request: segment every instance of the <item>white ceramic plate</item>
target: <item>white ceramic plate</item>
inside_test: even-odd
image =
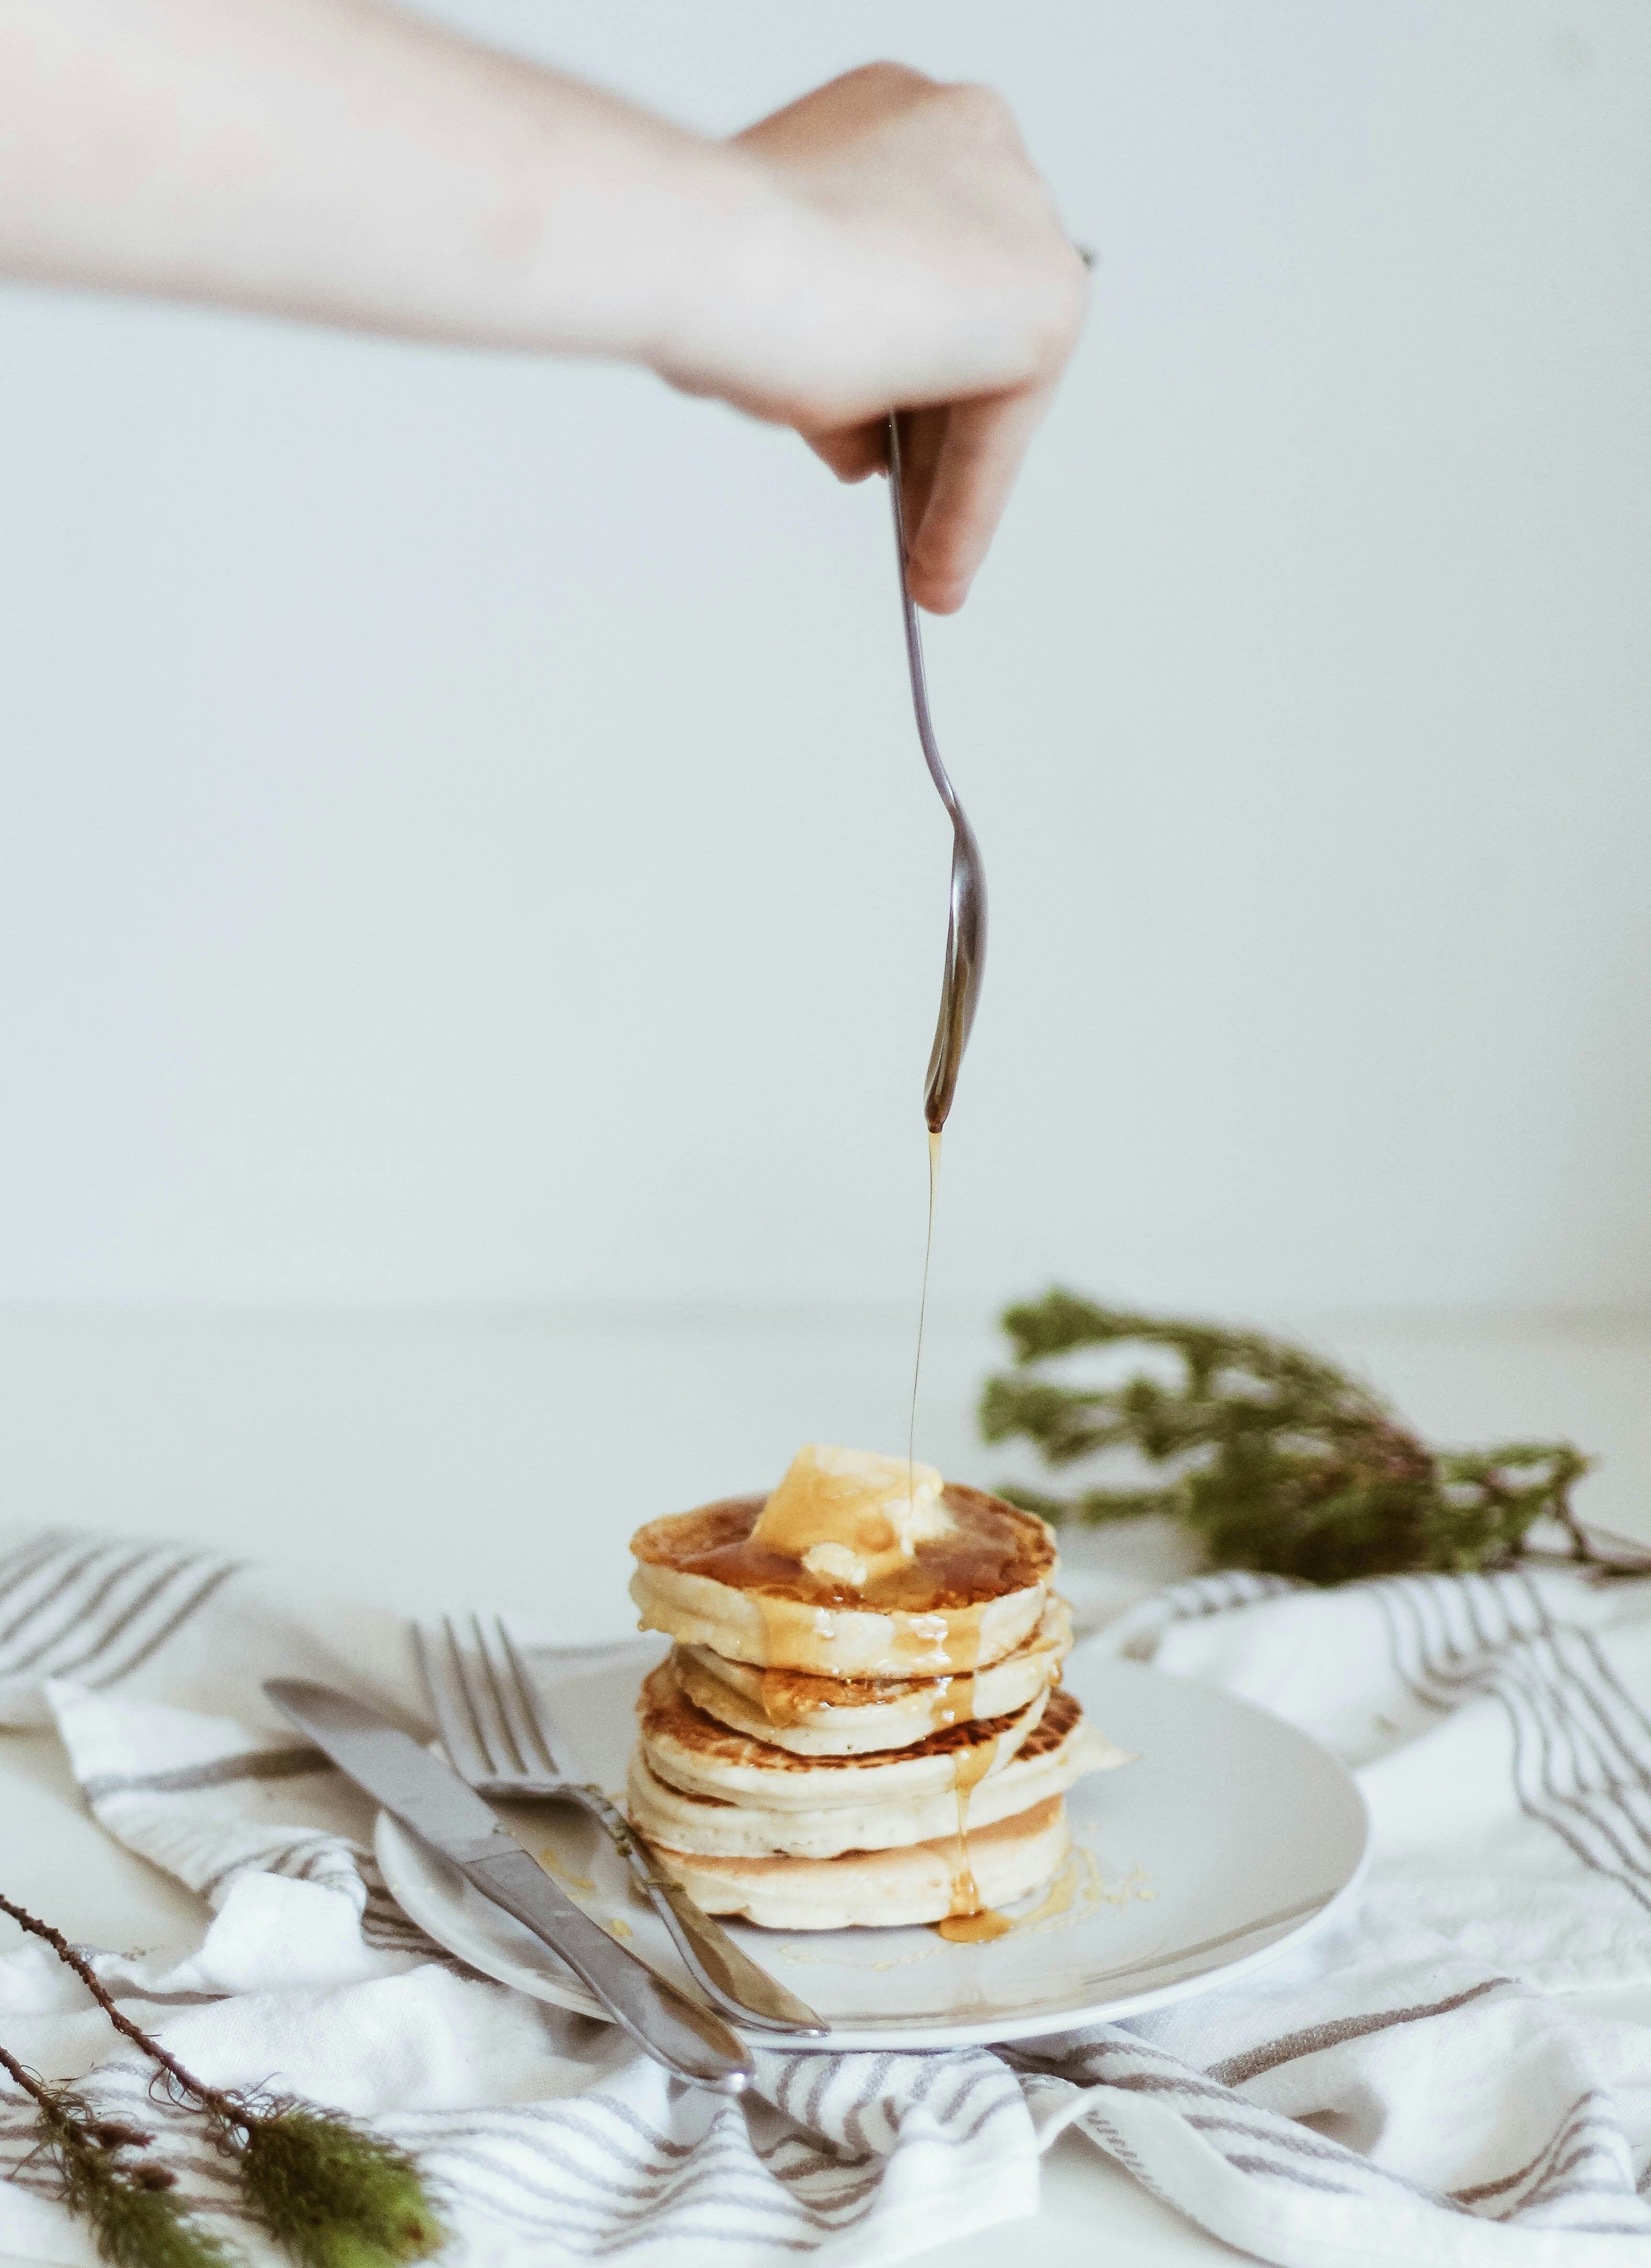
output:
[[[1368,1829],[1361,1795],[1342,1764],[1286,1722],[1201,1684],[1080,1650],[1065,1680],[1094,1719],[1139,1761],[1082,1780],[1067,1798],[1075,1847],[1052,1889],[1007,1910],[1020,1926],[990,1945],[950,1945],[927,1927],[786,1933],[729,1924],[741,1943],[830,2022],[829,2047],[944,2046],[1043,2036],[1118,2017],[1235,1980],[1321,1926],[1353,1896],[1364,1871]],[[605,2013],[551,1952],[387,1815],[380,1815],[375,1847],[390,1893],[425,1933],[479,1970],[536,1997],[595,2017]],[[688,1981],[662,1925],[630,1891],[628,1871],[604,1836],[571,1807],[543,1805],[509,1811],[510,1827],[591,1912],[662,1972]],[[660,1649],[643,1643],[609,1649],[591,1662],[534,1650],[533,1664],[586,1773],[614,1793],[623,1789],[638,1682]]]

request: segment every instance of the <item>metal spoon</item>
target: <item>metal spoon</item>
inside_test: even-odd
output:
[[[930,717],[918,616],[908,586],[901,477],[901,449],[897,416],[888,418],[889,482],[908,659],[918,733],[929,773],[952,821],[954,831],[947,932],[940,1012],[925,1081],[924,1109],[928,1130],[938,1134],[949,1113],[977,1005],[984,968],[986,932],[986,895],[983,864],[976,838],[940,755]]]

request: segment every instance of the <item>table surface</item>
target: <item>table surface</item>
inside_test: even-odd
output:
[[[628,1629],[625,1538],[641,1518],[771,1478],[804,1438],[884,1446],[904,1432],[895,1377],[909,1358],[910,1318],[884,1314],[590,1310],[535,1316],[0,1315],[0,1495],[13,1525],[73,1524],[199,1537],[281,1564],[328,1588],[361,1593],[409,1611],[522,1594],[543,1570],[548,1626],[563,1600],[570,1639]],[[1579,1499],[1584,1518],[1651,1539],[1651,1323],[1503,1318],[1328,1322],[1313,1336],[1366,1371],[1430,1437],[1457,1443],[1568,1434],[1605,1460]],[[53,1737],[0,1734],[0,1881],[80,1940],[146,1949],[194,1940],[204,1911],[191,1894],[110,1839],[88,1816]],[[1242,2257],[1157,2203],[1080,2136],[1066,2136],[1045,2159],[1042,2205],[1024,2230],[1043,2268],[1087,2264],[1104,2226],[1110,2268],[1181,2268]],[[975,1385],[998,1353],[984,1326],[943,1318],[932,1335],[919,1449],[954,1474],[990,1482],[1011,1465],[973,1447],[967,1417]],[[1121,1601],[1174,1565],[1174,1545],[1149,1534],[1102,1548],[1080,1536],[1066,1549],[1066,1587],[1081,1610]],[[1001,2257],[1002,2233],[988,2230],[921,2256],[937,2268],[981,2268]]]

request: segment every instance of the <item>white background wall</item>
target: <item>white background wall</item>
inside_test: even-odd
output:
[[[939,1297],[976,1307],[1046,1280],[1210,1308],[1644,1306],[1651,1297],[1651,788],[1650,14],[1640,0],[842,0],[810,10],[760,0],[453,0],[441,13],[720,131],[876,53],[1005,87],[1099,272],[1094,323],[976,599],[929,637],[939,732],[986,853],[995,918],[988,987],[948,1147]],[[442,351],[12,288],[1,298],[0,1300],[248,1302],[909,1300],[921,1249],[919,1101],[943,941],[947,830],[921,770],[903,684],[882,490],[839,490],[796,444],[624,372]]]

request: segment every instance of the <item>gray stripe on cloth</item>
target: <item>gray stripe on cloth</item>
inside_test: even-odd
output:
[[[1651,1900],[1644,1885],[1634,1879],[1635,1869],[1630,1865],[1613,1866],[1601,1852],[1591,1847],[1574,1822],[1560,1815],[1562,1808],[1552,1800],[1551,1750],[1547,1745],[1548,1728],[1539,1711],[1518,1705],[1525,1697],[1503,1691],[1499,1696],[1513,1727],[1515,1743],[1515,1796],[1526,1815],[1558,1836],[1584,1867],[1615,1881],[1635,1901],[1651,1911]],[[1532,1774],[1539,1774],[1550,1800],[1539,1802],[1529,1786]],[[1598,1830],[1605,1842],[1624,1857],[1620,1843],[1606,1830]],[[1581,1823],[1597,1830],[1597,1822],[1588,1816]]]
[[[17,1669],[33,1666],[51,1657],[47,1674],[64,1674],[83,1666],[100,1653],[110,1634],[174,1578],[208,1557],[199,1551],[173,1557],[158,1580],[129,1607],[116,1607],[107,1624],[100,1624],[88,1651],[64,1662],[55,1658],[58,1651],[78,1638],[89,1624],[96,1625],[99,1615],[123,1583],[151,1567],[163,1552],[153,1547],[137,1551],[105,1574],[89,1596],[73,1602],[65,1619],[45,1638],[12,1663]]]
[[[1588,1699],[1605,1722],[1625,1760],[1642,1775],[1651,1751],[1651,1720],[1621,1684],[1602,1651],[1593,1632],[1573,1625],[1564,1625],[1564,1633],[1588,1655],[1593,1681],[1583,1685]],[[1562,1626],[1555,1624],[1536,1584],[1527,1571],[1517,1571],[1544,1635],[1558,1640]],[[1603,1705],[1609,1694],[1627,1722],[1627,1732],[1621,1730]]]
[[[1586,2183],[1566,2186],[1559,2195],[1563,2199],[1611,2198],[1620,2201],[1623,2192],[1613,2189]],[[1579,2233],[1579,2225],[1566,2219],[1559,2220],[1544,2219],[1532,2233],[1566,2235]],[[1651,2235],[1642,2222],[1633,2233],[1640,2236],[1642,2242],[1651,2241]],[[1506,2220],[1498,2220],[1491,2224],[1507,2226]],[[1597,2225],[1584,2223],[1580,2228],[1590,2228]]]
[[[1506,1595],[1500,1601],[1511,1635],[1485,1634],[1487,1653],[1501,1649],[1511,1669],[1555,1706],[1580,1775],[1584,1754],[1603,1772],[1613,1794],[1621,1793],[1621,1784],[1610,1768],[1612,1751],[1627,1769],[1639,1790],[1644,1788],[1651,1750],[1651,1727],[1623,1694],[1627,1727],[1618,1724],[1607,1700],[1620,1691],[1591,1633],[1554,1623],[1535,1583],[1525,1571],[1517,1571],[1502,1579],[1509,1587],[1516,1584],[1529,1610],[1529,1624],[1512,1616]],[[1575,1646],[1586,1657],[1586,1670],[1566,1659],[1566,1644]],[[1475,1612],[1476,1594],[1470,1591],[1466,1598],[1478,1635],[1483,1631],[1480,1618]]]
[[[1505,2193],[1536,2176],[1568,2139],[1603,2115],[1585,2113],[1585,2106],[1593,2101],[1607,2099],[1603,2089],[1590,2088],[1576,2098],[1562,2116],[1560,2124],[1551,2137],[1519,2169],[1497,2179],[1463,2187],[1450,2193],[1462,2204],[1471,2205]]]
[[[358,1848],[347,1838],[324,1829],[295,1837],[271,1859],[270,1871],[299,1880],[322,1881],[326,1886],[341,1888],[358,1907],[365,1907],[367,1892],[358,1863]]]
[[[1502,1676],[1536,1710],[1547,1712],[1551,1737],[1544,1751],[1544,1785],[1549,1798],[1603,1826],[1614,1810],[1618,1826],[1642,1852],[1651,1849],[1647,1822],[1636,1817],[1623,1800],[1626,1793],[1644,1793],[1645,1767],[1602,1707],[1595,1682],[1568,1662],[1556,1631],[1511,1652]],[[1571,1786],[1557,1786],[1552,1768],[1561,1735],[1569,1756]],[[1645,1873],[1645,1865],[1614,1835],[1625,1860]],[[1633,1778],[1626,1785],[1620,1776],[1624,1767]],[[1593,1649],[1594,1664],[1601,1659]]]
[[[907,2107],[918,2107],[925,2102],[930,2094],[949,2071],[954,2070],[960,2061],[966,2058],[971,2063],[975,2051],[951,2051],[932,2054],[925,2059],[925,2066],[916,2083],[905,2093],[904,2102]]]
[[[948,2126],[960,2116],[963,2107],[982,2085],[999,2081],[1013,2085],[1012,2077],[994,2058],[982,2063],[971,2073],[968,2073],[955,2095],[942,2108],[937,2108],[932,2115],[943,2128]]]
[[[1122,2073],[1097,2073],[1097,2087],[1124,2092],[1217,2102],[1246,2117],[1276,2117],[1223,2087],[1198,2079],[1163,2073],[1134,2071]],[[1318,2138],[1312,2154],[1329,2154],[1346,2170],[1400,2189],[1446,2211],[1466,2211],[1448,2198],[1325,2138]],[[1279,2125],[1267,2130],[1275,2146],[1299,2147],[1296,2122],[1280,2119]],[[1189,2124],[1196,2123],[1190,2113],[1183,2114]]]
[[[1591,1829],[1621,1863],[1615,1869],[1596,1853],[1592,1862],[1602,1871],[1637,1878],[1624,1885],[1641,1896],[1638,1884],[1651,1884],[1651,1839],[1623,1801],[1607,1746],[1578,1713],[1572,1697],[1587,1684],[1557,1658],[1548,1665],[1515,1662],[1497,1689],[1510,1712],[1522,1704],[1537,1721],[1541,1738],[1538,1757],[1544,1811],[1528,1788],[1520,1791],[1548,1825],[1564,1835],[1565,1827],[1555,1813],[1566,1813],[1573,1824]],[[1562,1747],[1569,1757],[1571,1786],[1560,1786],[1555,1773]]]
[[[1651,1878],[1612,1825],[1612,1803],[1603,1789],[1566,1797],[1554,1782],[1555,1758],[1562,1744],[1572,1755],[1574,1773],[1582,1778],[1574,1710],[1566,1705],[1566,1688],[1586,1691],[1586,1683],[1550,1648],[1546,1664],[1529,1648],[1540,1633],[1541,1602],[1532,1586],[1522,1583],[1518,1591],[1536,1626],[1515,1616],[1507,1590],[1490,1590],[1490,1579],[1397,1578],[1369,1585],[1388,1623],[1394,1668],[1411,1690],[1434,1705],[1456,1705],[1467,1691],[1493,1693],[1507,1716],[1514,1742],[1514,1793],[1523,1814],[1558,1836],[1583,1866],[1614,1880],[1637,1903],[1651,1911]],[[1481,1649],[1469,1668],[1452,1668],[1470,1660],[1448,1631],[1429,1627],[1445,1617],[1438,1585],[1453,1581]],[[1583,1825],[1616,1853],[1619,1865],[1589,1845]],[[1415,1660],[1407,1660],[1404,1620],[1415,1640]],[[1636,1839],[1645,1840],[1630,1815],[1615,1807]],[[1609,1781],[1607,1762],[1595,1746],[1596,1764]]]
[[[118,2000],[133,2000],[154,2006],[188,2007],[216,2005],[232,1995],[227,1992],[164,1992],[130,1983],[112,1984],[100,1977],[100,1987],[112,1999]]]
[[[782,2251],[809,2253],[819,2249],[814,2236],[787,2236],[769,2227],[708,2226],[697,2221],[686,2232],[674,2226],[652,2230],[625,2227],[615,2228],[604,2219],[593,2228],[570,2228],[556,2209],[536,2212],[504,2201],[493,2189],[472,2187],[445,2169],[439,2176],[443,2193],[475,2207],[477,2211],[533,2235],[552,2235],[562,2248],[586,2257],[599,2257],[623,2250],[632,2253],[647,2244],[677,2245],[684,2234],[734,2246],[760,2245]]]
[[[823,2056],[811,2058],[816,2069],[814,2082],[808,2090],[800,2122],[818,2132],[819,2114],[826,2094],[837,2074],[834,2059]]]
[[[556,2147],[554,2135],[536,2138],[534,2162],[551,2165],[594,2191],[617,2201],[613,2213],[624,2206],[634,2219],[653,2213],[664,2198],[674,2202],[707,2183],[717,2184],[723,2195],[747,2183],[755,2184],[755,2194],[730,2198],[743,2209],[769,2210],[794,2201],[794,2192],[775,2178],[766,2178],[748,2162],[742,2139],[700,2148],[690,2162],[661,2169],[647,2169],[623,2160],[612,2161],[605,2172]],[[542,2198],[556,2207],[579,2206],[587,2211],[607,2210],[591,2198],[571,2198],[564,2188],[541,2181],[512,2164],[490,2156],[483,2161],[489,2176],[507,2182],[531,2197]],[[876,2172],[859,2184],[841,2183],[844,2197],[877,2187],[881,2174]],[[461,2154],[481,2169],[483,2154],[473,2149]]]
[[[825,2231],[858,2221],[874,2200],[884,2170],[829,2186],[806,2176],[809,2189],[763,2175],[748,2164],[711,2161],[677,2169],[651,2183],[627,2190],[603,2183],[609,2198],[570,2195],[565,2186],[546,2184],[508,2165],[491,2160],[472,2163],[469,2169],[506,2186],[519,2212],[583,2213],[607,2228],[630,2227],[697,2206],[737,2211],[760,2224],[806,2222]]]
[[[610,2097],[600,2097],[586,2106],[590,2111],[604,2111],[616,2124],[627,2128],[646,2147],[666,2160],[686,2160],[695,2154],[698,2143],[678,2143],[650,2124],[628,2105]],[[567,2118],[555,2121],[559,2125],[566,2124],[589,2137],[593,2141],[616,2154],[623,2147],[623,2137],[608,2135],[586,2119],[570,2115]]]
[[[463,2140],[511,2148],[539,2148],[539,2136],[506,2131],[500,2116],[513,2106],[496,2106],[484,2112],[405,2115],[396,2122],[396,2129],[419,2148],[455,2145]],[[816,2179],[822,2175],[848,2175],[862,2171],[876,2156],[843,2161],[812,2145],[799,2134],[785,2134],[766,2146],[751,2143],[751,2154],[782,2182]],[[677,2159],[692,2158],[702,2145],[663,2142],[661,2146]],[[559,2106],[549,2105],[532,2113],[532,2123],[536,2126],[553,2117]],[[638,2159],[621,2159],[611,2142],[605,2146],[620,2163],[639,2164]]]
[[[590,2169],[547,2146],[541,2137],[537,2154],[616,2200],[606,2206],[591,2198],[570,2197],[565,2189],[539,2180],[512,2164],[472,2152],[453,2154],[474,2170],[517,2193],[517,2210],[525,2213],[533,2209],[528,2200],[542,2200],[553,2217],[576,2211],[600,2216],[605,2228],[630,2226],[655,2217],[664,2207],[680,2207],[705,2191],[715,2191],[715,2202],[758,2217],[807,2220],[821,2229],[859,2218],[881,2183],[881,2171],[837,2185],[838,2194],[815,2204],[775,2179],[764,2179],[739,2150],[733,2164],[719,2161],[727,2154],[713,2150],[701,2154],[697,2161],[625,2183],[598,2176]],[[440,2155],[426,2148],[424,2155],[433,2164]],[[747,2183],[755,2184],[749,2194],[738,2194]]]
[[[799,2136],[781,2136],[765,2150],[752,2144],[740,2112],[731,2107],[717,2116],[698,2142],[678,2144],[647,2125],[625,2106],[605,2097],[600,2107],[623,2120],[654,2156],[669,2161],[664,2167],[645,2165],[639,2152],[626,2147],[624,2136],[608,2134],[585,2117],[564,2108],[561,2117],[548,2110],[546,2118],[556,2134],[568,2133],[585,2139],[622,2172],[662,2183],[673,2180],[689,2161],[704,2161],[707,2151],[733,2146],[741,2163],[753,2154],[761,2163],[771,2165],[787,2150],[793,2152],[789,2168],[777,2169],[778,2179],[789,2175],[812,2179],[822,2174],[850,2174],[859,2171],[869,2161],[863,2158],[844,2161],[811,2147]],[[498,2133],[489,2113],[483,2124],[464,2130],[476,2138],[513,2142],[515,2138]],[[544,2149],[544,2139],[534,2137],[535,2150]],[[720,2133],[726,2141],[712,2141]]]
[[[844,2129],[850,2146],[869,2157],[874,2154],[864,2127],[864,2116],[881,2099],[885,2083],[896,2058],[896,2051],[885,2051],[874,2055],[869,2071],[866,2073],[859,2097],[844,2117]]]
[[[1227,2162],[1241,2172],[1270,2176],[1297,2186],[1340,2196],[1360,2196],[1359,2191],[1249,2154],[1224,2154]]]
[[[1625,2180],[1602,2187],[1596,2183],[1568,2183],[1565,2177],[1579,2166],[1598,2158],[1604,2158],[1620,2169],[1622,2149],[1613,2149],[1610,2143],[1598,2139],[1586,2141],[1551,2169],[1536,2188],[1516,2205],[1510,2205],[1500,2218],[1508,2218],[1562,2195],[1586,2191],[1593,2194],[1609,2194],[1620,2198],[1631,2193]],[[1619,2132],[1613,2129],[1619,2145],[1624,2140]]]
[[[232,1561],[221,1564],[159,1628],[147,1636],[133,1653],[115,1667],[88,1682],[100,1691],[131,1675],[203,1607],[222,1585],[247,1564]]]
[[[63,1572],[45,1593],[22,1608],[0,1634],[0,1650],[9,1648],[14,1639],[23,1637],[35,1619],[57,1602],[76,1582],[118,1548],[110,1543],[100,1543],[86,1550]],[[151,1554],[151,1550],[141,1550],[130,1555],[94,1594],[92,1600],[70,1608],[67,1620],[32,1650],[20,1655],[4,1654],[4,1666],[9,1674],[32,1667],[40,1654],[78,1626],[79,1622],[122,1578],[140,1565]]]
[[[0,1558],[0,1600],[10,1596],[65,1549],[79,1539],[63,1531],[47,1531],[28,1540]]]
[[[306,1746],[244,1752],[195,1764],[144,1773],[100,1775],[83,1783],[83,1794],[93,1806],[111,1796],[130,1793],[172,1793],[220,1787],[240,1782],[280,1779],[335,1771],[336,1768],[316,1747]]]
[[[760,2180],[748,2163],[749,2144],[738,2113],[730,2105],[717,2122],[728,2129],[726,2140],[691,2145],[676,2143],[648,2128],[623,2106],[605,2101],[600,2107],[609,2114],[621,2113],[657,2161],[650,2167],[586,2117],[549,2112],[519,2121],[539,2128],[553,2119],[552,2131],[534,2137],[534,2157],[549,2158],[586,2189],[604,2191],[621,2201],[624,2210],[601,2216],[601,2227],[634,2236],[639,2225],[667,2210],[674,2213],[715,2183],[721,2201],[759,2212],[765,2225],[777,2212],[783,2220],[800,2218],[823,2230],[853,2224],[881,2183],[882,2169],[837,2165],[814,2150],[805,2152],[813,2200]],[[564,2189],[535,2180],[493,2152],[520,2147],[518,2133],[500,2131],[509,2122],[471,2117],[458,2124],[449,2118],[420,2118],[409,2133],[426,2153],[464,2136],[474,2146],[460,2154],[472,2169],[483,2162],[495,2186],[490,2205],[511,2208],[496,2184],[513,2193],[514,2216],[534,2228],[555,2224],[565,2237],[570,2204],[577,2213],[595,2214],[599,2208],[570,2200]],[[953,2150],[968,2147],[994,2117],[1020,2110],[1019,2096],[989,2104],[962,2133],[929,2132],[911,2139]],[[564,2136],[595,2146],[601,2153],[606,2174],[556,2146]],[[524,2192],[543,2199],[547,2212],[527,2214],[521,2205]],[[760,2158],[777,2159],[796,2138],[783,2137]],[[752,2179],[760,2183],[756,2194],[729,2198],[729,2188],[742,2191]],[[773,2242],[770,2226],[744,2233]],[[794,2179],[801,2170],[793,2154],[788,2171]],[[658,2156],[678,2161],[659,2166]],[[829,2194],[819,2194],[822,2175]]]
[[[1131,2141],[1106,2114],[1102,2090],[1092,2090],[1076,2123],[1083,2125],[1146,2191],[1171,2208],[1180,2211],[1176,2199],[1144,2161]]]
[[[1556,1668],[1598,1727],[1591,1730],[1586,1717],[1578,1728],[1604,1786],[1588,1788],[1588,1794],[1596,1804],[1609,1798],[1626,1831],[1637,1837],[1641,1849],[1651,1854],[1651,1813],[1640,1817],[1631,1807],[1630,1798],[1644,1805],[1651,1795],[1651,1728],[1619,1685],[1592,1633],[1554,1625],[1533,1586],[1530,1595],[1542,1620],[1542,1635]],[[1581,1669],[1565,1657],[1567,1642],[1586,1658]]]
[[[314,1843],[328,1843],[335,1839],[322,1833],[300,1838],[289,1837],[256,1845],[225,1863],[195,1887],[197,1895],[210,1900],[214,1891],[236,1874],[243,1873],[279,1873],[278,1860],[289,1852]],[[349,1896],[349,1889],[340,1880],[323,1881],[317,1884],[335,1895]]]
[[[1505,1986],[1511,1987],[1514,1980],[1495,1976],[1437,2002],[1330,2021],[1257,2046],[1209,2067],[1208,2076],[1220,2085],[1235,2088],[1271,2069],[1344,2042],[1391,2028],[1447,2014]]]
[[[210,1561],[211,1555],[191,1552],[159,1574],[109,1622],[89,1646],[66,1661],[53,1661],[52,1675],[67,1676],[99,1662],[118,1638],[181,1576]],[[92,1682],[100,1685],[115,1682],[112,1675]]]
[[[960,2134],[923,2134],[902,2138],[902,2146],[910,2147],[915,2143],[937,2144],[954,2148],[965,2146],[976,2139],[993,2120],[1002,2115],[1024,2111],[1024,2106],[1017,2092],[1012,2096],[1001,2096],[984,2108],[968,2127]]]
[[[1456,2200],[1389,2169],[1323,2136],[1307,2139],[1312,2129],[1257,2107],[1212,2079],[1195,2078],[1185,2066],[1176,2071],[1095,2071],[1092,2078],[1096,2088],[1117,2088],[1121,2094],[1146,2094],[1225,2105],[1225,2113],[1183,2111],[1186,2125],[1221,2125],[1228,2118],[1277,2118],[1277,2125],[1265,2126],[1265,2138],[1276,2147],[1298,2151],[1308,2157],[1328,2157],[1350,2173],[1360,2173],[1440,2207],[1440,2212],[1468,2212]],[[1238,2165],[1235,2154],[1222,2149],[1222,2156]]]
[[[1291,2123],[1285,2130],[1254,2124],[1252,2110],[1250,2118],[1205,2112],[1187,2112],[1186,2124],[1203,2132],[1227,2132],[1297,2154],[1338,2164],[1345,2169],[1393,2181],[1404,2179],[1375,2165],[1360,2153],[1351,2152]],[[1422,2189],[1417,2193],[1434,2198],[1437,2194]]]

